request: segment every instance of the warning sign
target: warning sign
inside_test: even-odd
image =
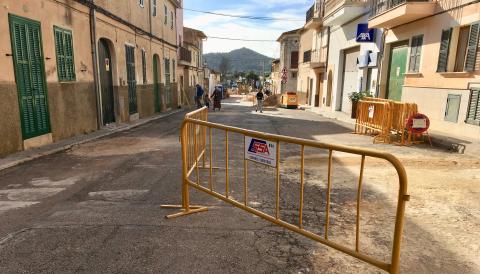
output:
[[[248,160],[259,163],[274,167],[276,167],[276,143],[261,139],[245,136],[245,159]]]

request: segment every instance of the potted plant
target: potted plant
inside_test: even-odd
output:
[[[351,102],[352,107],[351,118],[354,119],[356,118],[357,106],[358,101],[359,101],[366,97],[371,97],[371,95],[369,91],[364,91],[360,92],[354,92],[349,94],[348,97]]]

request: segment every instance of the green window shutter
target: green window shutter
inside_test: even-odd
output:
[[[479,39],[480,27],[480,23],[475,23],[470,26],[470,31],[468,43],[467,48],[465,65],[464,70],[470,72],[475,70],[475,66],[476,60],[477,50]]]
[[[421,49],[423,42],[423,35],[418,36],[412,37],[410,52],[409,71],[410,72],[418,72],[419,70],[421,54]]]
[[[477,125],[480,125],[480,90],[474,90],[471,90],[471,93],[468,108],[466,120],[466,123]]]
[[[173,82],[176,82],[176,62],[174,59],[172,62],[172,70],[173,78]]]
[[[446,72],[447,70],[450,45],[451,36],[452,32],[452,28],[445,30],[442,31],[439,56],[437,68],[437,72]]]
[[[59,81],[63,81],[66,77],[66,67],[64,47],[64,42],[63,31],[60,31],[62,30],[56,28],[54,31],[55,40],[55,44],[57,61],[57,69]]]
[[[63,82],[70,81],[74,81],[76,77],[75,72],[73,46],[73,40],[71,31],[55,27],[54,26],[55,45],[56,49],[57,61],[57,68],[59,81]]]

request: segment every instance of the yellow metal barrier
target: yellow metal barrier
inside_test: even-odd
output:
[[[166,205],[161,207],[170,208],[181,208],[181,212],[166,216],[168,219],[207,210],[207,207],[191,206],[189,199],[189,187],[194,188],[282,227],[302,235],[375,266],[390,273],[398,273],[400,264],[400,251],[406,201],[410,200],[407,191],[407,176],[404,168],[400,161],[391,154],[375,150],[322,143],[317,141],[279,135],[260,132],[208,122],[207,109],[203,108],[187,115],[183,122],[181,130],[182,157],[183,161],[182,205],[178,206]],[[396,169],[399,180],[399,186],[391,260],[390,262],[384,262],[360,251],[360,208],[363,176],[366,157],[383,159],[389,162]],[[237,201],[231,197],[229,187],[229,133],[241,134],[245,137],[257,138],[276,144],[276,158],[273,166],[276,170],[275,185],[275,214],[271,215],[249,206],[248,201],[249,186],[248,181],[248,160],[244,156],[243,179],[243,201]],[[356,209],[355,248],[349,248],[328,238],[330,219],[330,200],[332,185],[333,152],[341,152],[361,156],[360,172],[356,200]],[[303,214],[305,178],[305,148],[316,148],[328,151],[328,181],[327,185],[324,234],[320,235],[305,229],[303,225]],[[297,145],[301,148],[300,179],[299,223],[295,224],[284,221],[280,217],[280,143]],[[219,193],[213,189],[212,176],[213,171],[212,158],[213,145],[212,140],[212,129],[225,133],[225,193]],[[209,176],[208,187],[201,185],[199,171],[200,167],[209,169]],[[205,156],[208,152],[209,166],[205,166]],[[189,179],[195,170],[196,181]],[[201,160],[204,166],[198,165]]]
[[[355,126],[355,132],[358,134],[377,134],[374,139],[374,143],[379,142],[390,143],[391,112],[391,106],[389,102],[371,101],[364,101],[362,100],[357,103],[357,114]]]

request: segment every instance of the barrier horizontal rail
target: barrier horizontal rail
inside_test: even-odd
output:
[[[171,208],[181,208],[181,212],[166,216],[168,218],[178,217],[207,210],[207,207],[191,206],[189,199],[189,188],[192,187],[239,208],[289,230],[302,235],[375,266],[390,273],[398,273],[400,264],[400,251],[406,201],[410,200],[407,191],[407,175],[401,162],[392,154],[370,149],[323,143],[317,141],[255,131],[214,123],[208,121],[208,110],[204,108],[186,115],[182,124],[181,135],[183,165],[182,176],[182,205],[178,206],[167,205],[162,207]],[[391,261],[385,262],[361,252],[360,245],[360,210],[363,175],[366,156],[386,160],[394,167],[398,175],[399,185]],[[230,134],[239,134],[244,136],[266,140],[276,144],[275,181],[275,213],[271,215],[249,206],[248,201],[249,186],[248,181],[248,160],[244,156],[243,202],[233,199],[230,194],[229,169],[229,138]],[[351,248],[338,243],[328,238],[330,226],[330,203],[331,197],[333,156],[333,152],[342,152],[361,156],[360,172],[356,200],[355,248]],[[328,181],[326,193],[325,222],[323,236],[303,228],[303,214],[305,179],[305,151],[307,147],[328,150]],[[299,224],[290,223],[280,218],[280,146],[281,142],[301,146],[300,179]],[[212,165],[212,152],[214,148],[212,142],[212,129],[219,131],[223,131],[225,135],[225,193],[219,193],[213,189],[212,176],[214,167]],[[208,187],[200,184],[199,168],[205,168],[209,169],[209,176]],[[206,155],[209,155],[209,166],[207,168],[205,159]],[[195,170],[196,181],[189,179]],[[199,163],[201,159],[204,165],[200,167]]]

